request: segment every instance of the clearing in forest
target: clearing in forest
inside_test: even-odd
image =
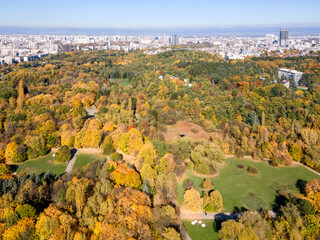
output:
[[[171,142],[176,138],[181,138],[181,135],[194,139],[199,139],[204,138],[202,139],[210,140],[211,135],[213,134],[205,131],[204,131],[202,127],[196,124],[192,123],[187,123],[182,121],[178,121],[175,125],[168,125],[166,126],[166,130],[163,134],[167,142]]]

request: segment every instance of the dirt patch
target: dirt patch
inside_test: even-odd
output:
[[[102,149],[98,148],[81,148],[77,150],[80,152],[78,153],[89,154],[93,154],[97,153],[98,154],[102,154]]]
[[[166,128],[166,132],[163,132],[164,137],[167,142],[171,142],[176,138],[181,138],[181,136],[193,138],[191,139],[204,139],[209,140],[213,133],[209,133],[205,131],[204,131],[202,127],[196,124],[192,123],[187,123],[182,121],[178,121],[175,125],[167,125]]]

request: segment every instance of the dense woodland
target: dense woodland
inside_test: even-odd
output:
[[[295,160],[320,172],[320,57],[279,58],[269,57],[227,61],[217,56],[198,51],[173,50],[155,55],[146,55],[141,52],[100,51],[60,53],[35,62],[25,62],[9,66],[0,65],[0,196],[0,233],[3,239],[141,239],[180,239],[179,207],[177,203],[177,177],[182,176],[186,169],[193,169],[197,174],[208,175],[217,173],[226,154],[234,154],[238,157],[249,155],[258,160],[267,159],[272,166],[291,165]],[[279,216],[274,220],[264,211],[244,214],[240,219],[220,223],[219,238],[224,239],[261,239],[319,239],[320,183],[316,180],[299,185],[304,198],[297,198],[286,192],[279,192],[275,208]],[[52,148],[59,148],[55,160],[59,162],[67,162],[72,156],[71,148],[102,148],[107,161],[93,163],[82,169],[58,177],[48,172],[41,175],[25,174],[12,175],[14,164],[48,154]],[[202,184],[206,191],[201,195],[185,182],[184,204],[188,209],[217,212],[223,208],[222,197],[207,181]],[[200,139],[178,138],[171,142],[165,140],[166,127],[178,121],[191,122],[199,125],[206,131],[211,133],[210,141]],[[301,89],[292,81],[288,89],[280,83],[277,73],[279,67],[296,69],[305,73],[300,82]],[[89,116],[85,108],[97,107],[95,116]]]

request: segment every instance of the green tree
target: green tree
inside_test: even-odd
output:
[[[55,162],[62,163],[68,162],[71,158],[71,153],[70,148],[66,145],[63,146],[56,152],[55,157]]]

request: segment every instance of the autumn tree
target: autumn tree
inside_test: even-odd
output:
[[[198,191],[192,188],[190,189],[185,191],[183,199],[184,205],[186,208],[187,209],[193,211],[200,211],[204,208],[202,208],[203,201]]]
[[[155,162],[155,161],[158,157],[157,153],[155,148],[151,142],[147,142],[141,149],[139,153],[139,160],[143,163],[147,163],[151,165],[152,166],[154,166]]]
[[[55,162],[62,163],[68,162],[71,158],[71,152],[70,148],[66,145],[63,146],[56,152],[55,157]]]
[[[233,239],[242,240],[256,240],[260,239],[258,237],[251,227],[247,225],[245,225],[234,220],[229,220],[224,222],[223,221],[221,229],[219,232],[219,239],[224,240],[229,240]]]
[[[219,211],[223,209],[223,200],[221,195],[219,191],[217,190],[213,191],[212,190],[209,194],[207,193],[206,192],[203,198],[203,205],[205,210],[211,212],[215,212]]]
[[[11,161],[14,156],[17,152],[19,145],[15,142],[11,142],[7,145],[5,153],[6,161]]]
[[[20,110],[23,106],[25,98],[24,91],[24,85],[23,80],[21,80],[19,81],[18,90],[17,106]]]

